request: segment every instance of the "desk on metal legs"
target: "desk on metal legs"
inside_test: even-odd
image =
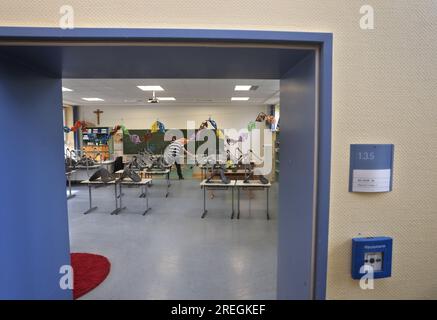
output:
[[[246,183],[244,183],[244,180],[237,180],[235,186],[237,189],[237,219],[239,219],[240,215],[240,189],[254,190],[265,189],[267,198],[266,199],[266,211],[268,221],[270,219],[269,212],[269,190],[271,186],[271,183],[266,184],[262,184],[262,183],[256,180],[250,180]]]
[[[71,199],[71,198],[75,197],[74,193],[73,195],[72,192],[71,175],[76,172],[76,170],[72,170],[70,171],[65,173],[67,178],[68,184],[68,188],[69,192],[68,193],[67,200]]]
[[[92,187],[99,187],[107,185],[114,185],[115,191],[116,209],[114,210],[115,212],[118,208],[117,195],[117,186],[115,182],[116,181],[112,181],[107,183],[103,182],[100,178],[94,181],[86,180],[81,182],[81,184],[87,184],[88,188],[89,196],[89,209],[84,212],[83,214],[87,214],[97,209],[99,207],[95,206],[93,208],[92,201]]]
[[[143,179],[139,182],[133,182],[130,178],[126,178],[122,180],[119,179],[105,183],[99,179],[92,181],[87,180],[80,183],[87,184],[89,191],[89,209],[83,213],[87,214],[97,209],[97,206],[93,206],[92,195],[92,187],[98,187],[106,185],[110,185],[114,186],[115,208],[110,214],[113,215],[118,215],[122,211],[126,209],[126,207],[123,207],[123,193],[122,186],[140,186],[144,195],[145,207],[144,215],[150,210],[149,203],[147,188],[150,184],[152,180],[150,179]]]
[[[144,170],[142,171],[145,177],[152,178],[153,178],[154,175],[160,175],[165,176],[166,180],[166,193],[165,197],[168,197],[169,193],[169,187],[171,186],[170,181],[170,169],[166,169],[162,170]]]
[[[232,210],[231,219],[233,219],[234,215],[234,189],[236,181],[235,180],[231,180],[229,184],[225,184],[220,180],[211,180],[208,184],[207,180],[203,180],[200,184],[200,187],[203,188],[203,213],[201,217],[201,219],[205,217],[207,213],[206,202],[206,191],[207,189],[220,190],[227,190],[230,188],[232,192]]]
[[[110,214],[115,214],[117,215],[127,207],[123,207],[122,203],[122,199],[124,194],[122,190],[123,185],[124,186],[137,186],[141,187],[141,191],[143,196],[139,196],[143,198],[144,198],[145,204],[145,211],[141,214],[144,215],[151,209],[149,206],[149,201],[147,189],[150,185],[152,181],[151,179],[142,179],[141,181],[137,182],[134,181],[129,178],[126,178],[122,180],[117,180],[116,185],[116,201],[117,209],[112,213]],[[119,192],[117,194],[117,183],[119,188]]]

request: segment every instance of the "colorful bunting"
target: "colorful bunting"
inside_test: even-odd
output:
[[[82,128],[82,132],[86,132],[87,130],[86,122],[84,121],[76,121],[74,125],[70,128],[66,126],[65,125],[63,129],[65,133],[74,132],[75,132],[79,129]]]
[[[151,129],[151,133],[162,132],[160,133],[165,133],[165,128],[164,124],[159,121],[156,121],[152,124]]]

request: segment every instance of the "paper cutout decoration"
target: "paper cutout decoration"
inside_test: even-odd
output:
[[[151,133],[155,133],[159,131],[159,128],[157,122],[154,122],[151,127]]]
[[[139,136],[135,134],[131,135],[130,134],[130,139],[132,143],[136,144],[140,144],[141,142],[141,140]]]
[[[202,122],[199,128],[199,130],[204,130],[202,129],[208,128],[208,121],[206,120]]]
[[[256,128],[256,122],[261,122],[265,121],[270,125],[275,123],[276,121],[275,117],[272,115],[267,115],[263,112],[260,112],[257,116],[255,120],[255,123],[254,121],[250,121],[248,124],[248,131],[250,132],[254,129]]]
[[[74,125],[70,128],[66,126],[65,125],[63,129],[65,133],[74,132],[75,132],[81,128],[82,128],[82,132],[86,132],[87,130],[87,126],[85,121],[76,121]]]
[[[123,125],[121,125],[121,129],[123,133],[123,135],[130,135],[129,130]]]
[[[276,121],[274,116],[272,115],[267,115],[263,112],[260,112],[257,116],[255,121],[257,122],[261,122],[265,121],[269,124],[274,124],[275,122]]]
[[[256,123],[254,121],[250,121],[248,124],[247,128],[250,133],[253,129],[257,128],[256,127]]]
[[[217,130],[217,126],[216,122],[209,117],[209,119],[207,120],[215,130]]]
[[[216,130],[216,134],[217,138],[221,139],[225,139],[225,136],[221,130]]]
[[[151,129],[151,133],[157,133],[155,132],[165,133],[165,127],[163,123],[159,121],[156,121],[152,124]]]
[[[216,137],[220,139],[225,139],[225,137],[222,131],[218,129],[217,123],[210,117],[208,119],[203,121],[199,127],[199,129],[196,136],[192,135],[191,136],[189,139],[194,139],[195,136],[197,140],[198,138],[199,140],[199,135],[201,131],[208,128],[210,124],[213,129],[214,129]]]

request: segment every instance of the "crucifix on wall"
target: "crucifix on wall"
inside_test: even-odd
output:
[[[94,111],[93,112],[95,113],[97,117],[97,125],[100,125],[100,114],[105,113],[99,109],[98,109]]]

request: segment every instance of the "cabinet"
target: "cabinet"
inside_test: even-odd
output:
[[[109,135],[111,129],[108,127],[91,127],[87,128],[86,132],[82,132],[82,149],[85,155],[97,161],[102,161],[109,160],[111,154],[113,150],[113,139]]]

